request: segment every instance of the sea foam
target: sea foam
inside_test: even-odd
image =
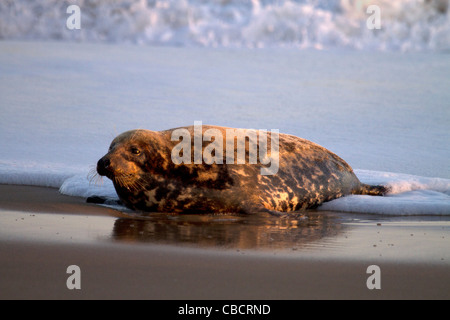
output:
[[[244,1],[238,0],[218,1],[190,0],[142,0],[138,1],[124,0],[111,1],[107,0],[93,1],[82,0],[74,1],[44,0],[31,1],[26,0],[0,1],[0,39],[67,40],[82,42],[117,42],[177,46],[233,47],[287,47],[323,49],[336,47],[364,50],[399,51],[423,51],[446,52],[450,51],[450,16],[447,0],[398,0],[394,1],[384,0],[369,1],[363,0],[260,0]],[[66,28],[67,6],[77,4],[81,11],[81,29],[73,31]],[[366,10],[369,4],[380,7],[381,29],[368,29],[367,24],[370,15]]]
[[[363,170],[354,170],[358,177],[363,183],[387,186],[390,190],[388,194],[383,197],[371,196],[351,195],[328,202],[320,206],[319,210],[327,210],[349,212],[360,212],[376,214],[397,215],[450,215],[450,179],[424,177],[406,174]]]

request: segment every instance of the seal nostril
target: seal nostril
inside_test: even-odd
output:
[[[111,165],[110,159],[106,158],[102,158],[98,161],[97,166],[97,172],[101,175],[103,176],[107,174],[107,170],[110,166],[110,163]]]

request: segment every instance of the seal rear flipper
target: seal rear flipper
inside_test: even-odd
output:
[[[389,188],[385,186],[379,185],[374,186],[366,184],[361,184],[359,189],[353,191],[352,194],[361,195],[381,196],[383,196],[387,194],[390,190]]]

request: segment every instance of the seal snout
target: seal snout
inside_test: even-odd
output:
[[[108,157],[104,156],[98,161],[97,166],[97,171],[99,175],[103,176],[107,176],[109,172],[110,174],[111,172],[110,167],[111,163],[110,159]]]

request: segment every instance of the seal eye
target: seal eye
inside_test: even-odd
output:
[[[139,155],[141,152],[138,148],[134,147],[132,147],[131,150],[132,153],[136,155]]]

